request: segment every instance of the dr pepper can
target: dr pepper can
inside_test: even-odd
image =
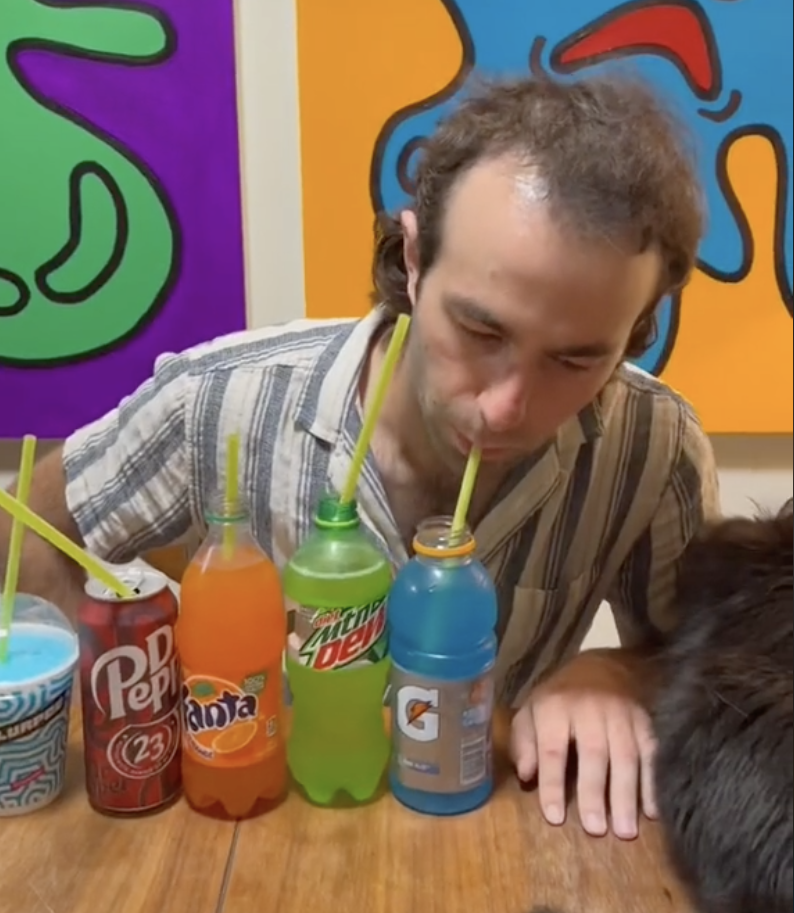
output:
[[[173,803],[181,795],[181,733],[180,674],[174,634],[179,604],[164,575],[147,568],[128,568],[116,575],[134,591],[134,598],[120,598],[93,579],[86,584],[86,596],[79,609],[80,666],[86,782],[89,803],[99,813],[117,816],[132,816],[152,813]]]

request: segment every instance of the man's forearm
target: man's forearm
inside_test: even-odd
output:
[[[82,599],[85,575],[81,568],[32,532],[25,530],[17,591],[42,597],[56,604],[74,621],[78,603]],[[79,534],[66,506],[65,485],[60,448],[56,448],[39,462],[34,470],[29,503],[30,507],[70,538],[82,545]],[[0,589],[5,575],[13,520],[0,509]],[[14,494],[15,488],[9,490]]]
[[[78,604],[83,594],[85,574],[77,565],[34,534],[26,531],[23,542],[23,552],[17,591],[42,597],[53,603],[66,613],[69,618],[74,621]],[[11,528],[10,519],[4,515],[0,518],[0,581],[5,577]]]

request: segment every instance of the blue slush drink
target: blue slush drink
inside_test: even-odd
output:
[[[60,796],[63,788],[73,679],[79,655],[77,635],[63,614],[54,605],[35,597],[21,594],[16,597],[8,658],[0,667],[0,817],[26,814],[48,805]]]

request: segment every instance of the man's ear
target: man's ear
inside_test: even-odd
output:
[[[412,307],[416,306],[417,291],[420,273],[419,266],[418,231],[418,225],[415,213],[409,209],[401,211],[400,219],[403,235],[403,251],[407,280],[407,291]]]

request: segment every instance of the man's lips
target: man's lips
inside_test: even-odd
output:
[[[722,88],[721,65],[717,45],[710,23],[699,5],[687,1],[650,3],[646,0],[635,0],[615,8],[584,26],[556,47],[551,56],[551,66],[558,72],[571,73],[612,58],[644,54],[655,54],[666,58],[676,66],[699,98],[708,101],[717,100]]]

